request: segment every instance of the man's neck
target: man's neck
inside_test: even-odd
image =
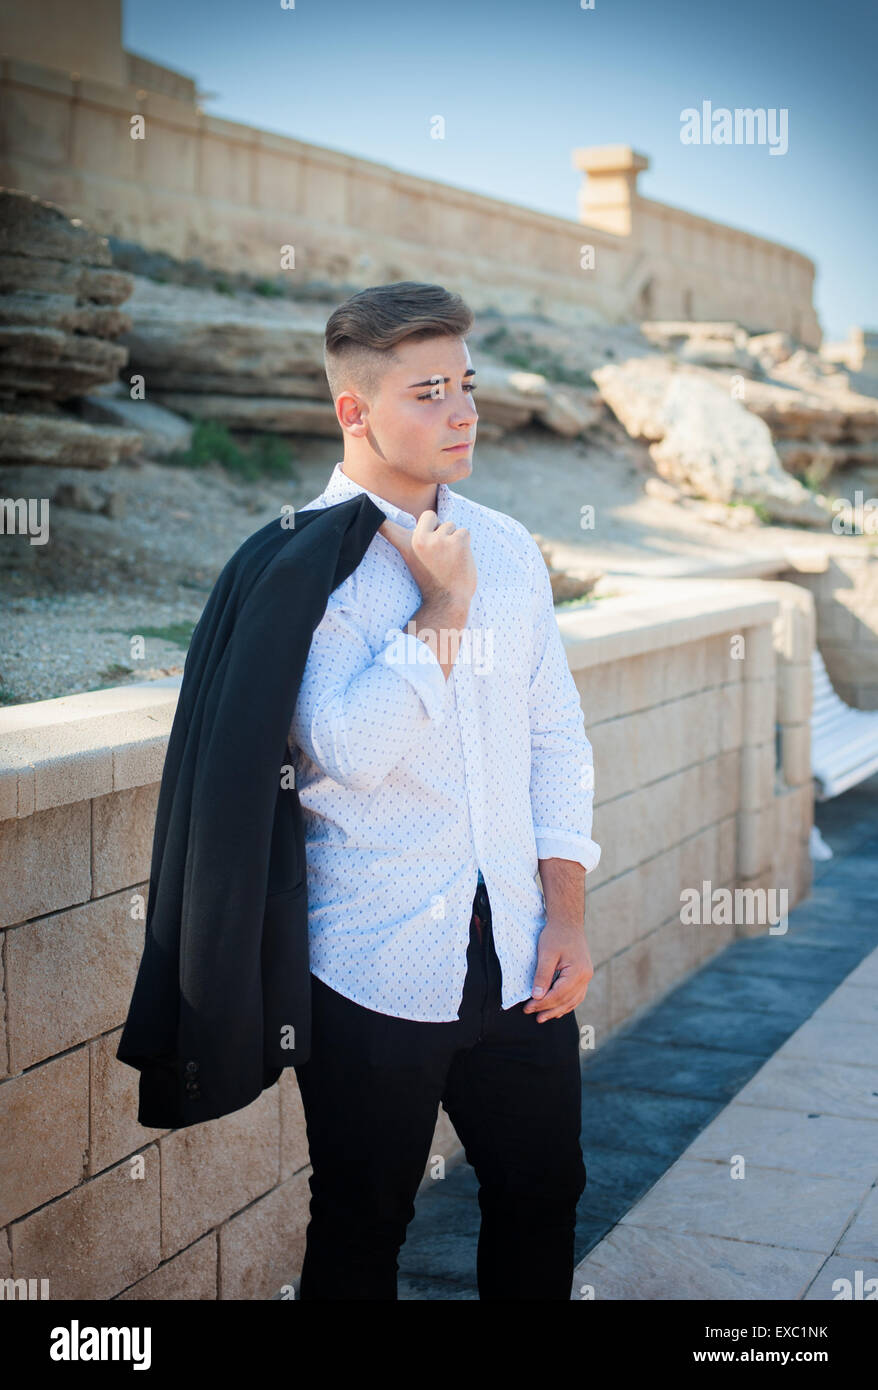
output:
[[[438,485],[434,483],[423,484],[413,480],[407,488],[396,475],[391,481],[387,475],[345,459],[341,466],[342,473],[353,482],[386,501],[417,518],[426,510],[437,511]]]

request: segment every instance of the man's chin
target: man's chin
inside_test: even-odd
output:
[[[453,472],[456,481],[469,476],[472,471],[472,459],[473,449],[456,453],[443,451],[441,455],[444,469]]]

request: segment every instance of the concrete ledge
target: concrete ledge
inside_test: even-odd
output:
[[[736,580],[701,581],[686,579],[662,579],[650,588],[602,600],[597,607],[557,611],[557,620],[572,671],[710,638],[731,629],[737,632],[775,620],[781,606],[778,596],[762,588],[762,581]]]
[[[8,707],[0,711],[0,820],[29,816],[38,812],[111,792],[151,784],[159,779],[177,702],[181,676]]]

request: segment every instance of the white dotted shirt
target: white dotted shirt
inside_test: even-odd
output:
[[[333,592],[312,640],[289,737],[305,824],[311,970],[329,987],[367,1008],[415,1021],[455,1021],[465,981],[472,903],[481,867],[491,906],[493,937],[502,972],[502,1008],[530,998],[545,907],[537,878],[538,858],[562,857],[594,869],[602,851],[592,838],[593,762],[582,708],[555,619],[549,574],[536,543],[520,521],[437,485],[437,517],[468,528],[479,581],[449,680],[429,646],[403,628],[421,605],[421,594],[400,552],[377,533],[357,569]],[[332,505],[365,491],[336,464],[326,490],[303,510]],[[414,529],[414,516],[369,491],[371,499],[395,522]]]

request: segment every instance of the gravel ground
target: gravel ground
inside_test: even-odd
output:
[[[78,469],[40,469],[36,488],[34,469],[0,470],[0,497],[51,497],[62,482],[84,486],[97,502],[108,499],[121,516],[50,504],[49,543],[31,546],[25,536],[0,536],[0,705],[25,703],[181,672],[190,634],[222,566],[246,537],[280,513],[282,504],[303,505],[319,493],[336,459],[338,445],[323,439],[304,451],[299,481],[240,482],[215,465],[197,470],[145,461],[122,463],[100,474]],[[131,638],[144,635],[144,657],[132,657]],[[179,631],[156,636],[144,631],[182,625]]]
[[[181,672],[191,632],[222,566],[242,542],[289,504],[302,507],[321,492],[344,447],[339,439],[297,438],[291,445],[291,478],[244,482],[214,465],[197,470],[146,461],[130,461],[103,472],[71,469],[0,469],[0,497],[51,497],[63,482],[86,487],[95,506],[106,500],[116,515],[51,504],[49,543],[32,547],[24,536],[0,536],[0,706],[31,702]],[[644,493],[644,481],[654,473],[644,447],[628,439],[618,422],[608,419],[582,440],[566,441],[537,427],[518,431],[497,442],[478,441],[472,476],[455,487],[473,499],[514,516],[556,545],[555,566],[578,574],[596,569],[634,573],[735,558],[747,552],[781,552],[793,544],[815,545],[828,538],[808,529],[755,526],[739,532],[707,521],[697,512]],[[580,516],[585,503],[595,508],[595,530],[583,531]],[[131,638],[139,634],[145,638],[144,657],[132,657]]]

